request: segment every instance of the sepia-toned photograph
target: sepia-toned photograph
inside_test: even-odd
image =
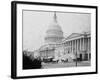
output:
[[[87,13],[62,12],[58,12],[54,11],[53,12],[47,11],[39,11],[23,10],[23,69],[42,69],[51,68],[74,67],[78,67],[91,66],[91,14]]]

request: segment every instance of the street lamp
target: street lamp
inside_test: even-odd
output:
[[[74,47],[73,49],[73,52],[75,52],[76,58],[75,62],[76,62],[75,64],[77,68],[77,51],[76,52]]]
[[[76,52],[76,68],[77,66],[77,50]]]

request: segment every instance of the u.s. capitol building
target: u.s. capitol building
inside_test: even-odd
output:
[[[39,48],[38,53],[39,51],[39,57],[40,55],[41,59],[46,58],[51,58],[60,60],[63,59],[72,59],[72,60],[76,58],[80,59],[81,60],[90,60],[91,56],[91,34],[89,32],[79,33],[73,33],[67,37],[65,37],[63,36],[63,32],[60,25],[58,24],[57,19],[56,13],[55,13],[53,18],[53,22],[49,25],[47,31],[46,30],[46,35],[44,39],[45,41],[45,45],[43,45]]]
[[[58,24],[57,19],[56,13],[54,13],[53,20],[51,24],[50,23],[46,32],[46,36],[44,38],[45,43],[37,50],[33,52],[33,54],[38,56],[42,59],[46,59],[50,58],[61,61],[61,60],[65,60],[67,59],[69,61],[73,61],[74,59],[78,59],[82,61],[85,60],[90,60],[91,58],[91,33],[87,32],[81,33],[73,33],[67,37],[64,37],[63,34],[64,34],[62,30],[60,25]]]

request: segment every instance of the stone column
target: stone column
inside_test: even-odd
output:
[[[70,54],[71,52],[71,40],[70,42]]]
[[[89,48],[90,48],[89,43],[89,37],[88,39],[88,53],[90,49]]]
[[[75,40],[73,40],[73,52],[75,55]]]
[[[81,50],[81,42],[82,42],[80,38],[80,52]]]
[[[83,39],[83,52],[84,50],[84,37]]]
[[[69,42],[69,54],[70,52],[70,40]]]
[[[91,38],[89,38],[89,53],[91,53]],[[89,56],[89,58],[90,58],[90,57]]]
[[[71,52],[71,40],[70,42],[70,54]]]
[[[77,43],[75,39],[75,54],[77,59],[76,51],[77,53]]]
[[[84,44],[83,39],[82,37],[82,39],[82,47],[81,51],[83,51],[83,42]],[[82,61],[83,59],[83,52],[82,53]]]
[[[88,61],[89,59],[89,38],[87,38],[88,40],[87,39],[88,48],[87,46],[88,50],[87,48],[88,54]]]
[[[76,39],[76,53],[77,51],[77,43],[78,41]]]
[[[74,48],[75,54],[76,52],[76,41],[75,39]]]
[[[84,43],[85,39],[84,37],[83,39],[83,50],[84,51],[85,51],[85,41]],[[83,57],[84,60],[84,55],[85,55],[84,52],[83,51],[83,53],[82,55]]]
[[[72,40],[71,42],[71,54],[72,52]]]
[[[69,42],[69,54],[70,52],[70,40]]]
[[[72,54],[73,52],[73,39],[72,41]]]
[[[77,53],[79,56],[79,39],[77,39]]]
[[[79,50],[79,38],[78,40],[78,52]]]

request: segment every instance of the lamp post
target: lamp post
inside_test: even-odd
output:
[[[76,53],[76,68],[77,66],[77,51]]]
[[[75,52],[76,59],[75,61],[75,65],[77,68],[77,51],[76,53],[75,48],[73,48],[73,52]]]

